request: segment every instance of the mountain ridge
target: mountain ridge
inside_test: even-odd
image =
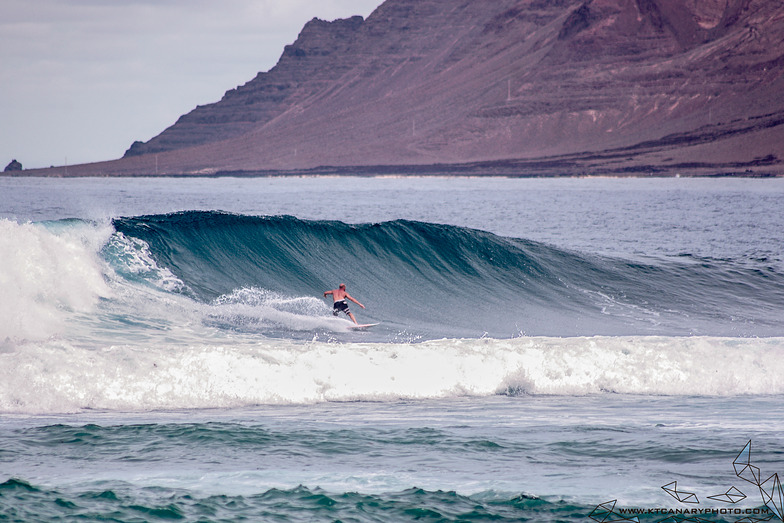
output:
[[[387,0],[366,19],[355,17],[328,22],[314,19],[306,24],[295,42],[285,47],[277,65],[243,85],[227,91],[220,101],[195,108],[147,143],[135,142],[120,160],[68,167],[69,174],[243,174],[285,172],[311,173],[343,167],[352,172],[452,172],[544,175],[583,174],[783,174],[784,144],[784,6],[772,0],[497,0],[491,4],[460,0]]]

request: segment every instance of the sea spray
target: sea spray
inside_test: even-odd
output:
[[[0,339],[43,339],[63,329],[69,313],[90,311],[101,297],[110,297],[111,291],[104,278],[103,264],[97,251],[112,233],[111,227],[70,220],[45,224],[20,223],[2,218],[0,222],[0,295]]]

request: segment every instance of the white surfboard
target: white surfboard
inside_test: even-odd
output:
[[[348,327],[351,329],[358,330],[362,330],[375,326],[379,325],[379,323],[373,323],[369,324],[365,324],[351,325]]]

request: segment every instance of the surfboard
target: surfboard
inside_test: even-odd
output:
[[[350,329],[361,330],[362,330],[375,326],[379,325],[379,323],[373,323],[369,324],[365,324],[353,325],[349,326]]]

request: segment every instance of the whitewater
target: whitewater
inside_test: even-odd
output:
[[[781,503],[736,474],[732,462],[749,440],[766,477],[784,471],[781,444],[784,355],[784,183],[777,179],[571,179],[306,177],[243,179],[0,179],[0,514],[13,521],[91,519],[140,520],[412,520],[605,521],[622,519],[621,509],[647,509],[638,520],[661,521],[679,509],[699,507],[709,522],[781,516]],[[351,331],[348,319],[333,316],[322,292],[343,283],[367,308],[353,310],[361,322],[381,323],[368,331]],[[698,505],[686,503],[660,487],[675,480],[683,491],[700,491]],[[732,486],[744,491],[744,499],[731,504],[716,497]]]

